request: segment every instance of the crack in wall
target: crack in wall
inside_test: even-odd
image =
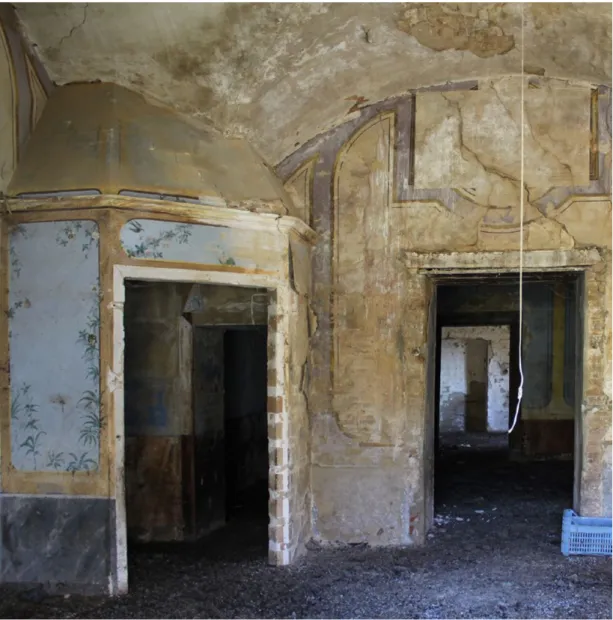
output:
[[[73,26],[70,30],[68,34],[62,37],[59,41],[56,46],[59,49],[64,42],[66,40],[72,37],[76,30],[82,27],[85,23],[87,19],[87,11],[89,7],[89,3],[86,3],[83,7],[83,18],[81,22]]]
[[[476,161],[481,167],[485,173],[489,173],[502,179],[508,180],[514,185],[520,186],[520,180],[507,173],[500,170],[493,166],[485,164],[480,157],[474,150],[467,146],[464,140],[464,122],[462,110],[459,102],[450,99],[441,93],[442,97],[456,109],[458,114],[458,137],[461,151],[466,150],[469,154],[473,156]],[[498,208],[490,203],[490,199],[494,189],[492,185],[485,204],[472,200],[478,205],[493,208]],[[528,196],[528,200],[530,203],[530,190],[524,183],[524,188]],[[464,161],[469,163],[467,159],[463,156]]]

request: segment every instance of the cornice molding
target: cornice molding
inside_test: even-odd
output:
[[[7,199],[4,203],[4,214],[20,213],[76,211],[98,209],[114,209],[135,212],[135,217],[143,218],[143,212],[158,216],[167,216],[169,220],[179,219],[193,223],[257,230],[276,230],[285,234],[293,233],[310,244],[314,243],[317,235],[308,225],[298,218],[274,213],[264,213],[241,209],[239,205],[235,208],[216,206],[199,203],[159,200],[148,197],[125,196],[113,194],[100,194],[98,195],[63,195],[39,197]]]

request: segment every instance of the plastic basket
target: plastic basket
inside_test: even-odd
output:
[[[571,509],[566,509],[563,514],[561,550],[563,555],[612,555],[612,518],[598,518],[582,517],[578,515]]]

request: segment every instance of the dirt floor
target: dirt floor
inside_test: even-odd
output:
[[[121,599],[109,600],[75,597],[45,597],[42,591],[18,592],[6,587],[0,590],[0,617],[31,618],[450,618],[611,618],[611,558],[565,557],[560,554],[561,511],[570,505],[572,490],[572,464],[567,462],[510,463],[495,444],[493,450],[476,452],[466,440],[456,447],[447,443],[437,471],[437,524],[423,548],[372,549],[365,546],[325,548],[312,545],[308,554],[294,566],[276,570],[266,564],[266,523],[240,517],[231,525],[198,546],[133,550],[130,559],[130,594]]]

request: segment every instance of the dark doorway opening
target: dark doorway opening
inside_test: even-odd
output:
[[[228,520],[242,516],[247,516],[266,520],[268,512],[268,447],[267,406],[267,331],[265,327],[246,327],[226,330],[224,337],[225,370],[224,374],[225,396],[225,460],[226,482],[226,512]]]
[[[572,506],[576,446],[580,441],[579,412],[581,387],[581,304],[583,280],[579,273],[524,274],[522,353],[524,384],[519,420],[512,433],[508,434],[516,410],[519,382],[519,284],[517,274],[502,274],[498,276],[456,276],[437,280],[435,422],[434,526],[453,520],[497,524],[502,514],[515,516],[524,522],[527,509],[539,526],[549,519],[559,540],[559,522],[563,509]],[[492,395],[503,383],[508,386],[504,412],[498,395],[498,408],[488,409]],[[501,347],[500,337],[508,338],[508,347]],[[496,345],[499,351],[499,363],[494,363]]]
[[[267,317],[269,296],[266,290],[241,287],[164,282],[126,281],[126,299],[124,311],[125,351],[126,505],[129,549],[146,553],[175,552],[225,558],[266,557],[268,545]]]

